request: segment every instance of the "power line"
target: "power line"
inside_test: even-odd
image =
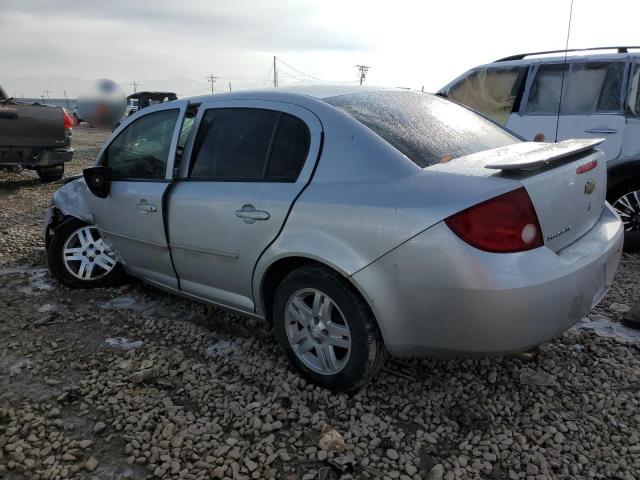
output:
[[[297,72],[305,77],[313,79],[321,82],[328,83],[338,84],[342,84],[355,83],[350,81],[333,81],[324,79],[311,75],[296,68],[283,61],[281,58],[278,58],[278,62]]]
[[[210,74],[207,78],[211,85],[211,91],[212,95],[214,92],[214,88],[213,84],[217,81],[215,80],[218,79],[218,77],[213,75],[214,74]]]
[[[359,82],[361,86],[362,85],[364,80],[365,79],[369,69],[372,67],[364,65],[359,65],[354,66],[358,69]]]

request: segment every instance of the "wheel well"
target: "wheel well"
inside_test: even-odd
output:
[[[354,286],[350,279],[340,272],[324,263],[307,257],[287,257],[277,261],[270,266],[263,278],[261,289],[261,295],[265,310],[265,316],[268,321],[272,323],[272,315],[273,303],[277,287],[286,276],[294,270],[307,265],[319,265],[332,270],[346,280],[353,289],[363,300],[365,304],[371,310],[370,306],[363,297],[359,290]],[[372,311],[372,316],[375,317]]]
[[[45,249],[48,250],[49,244],[54,231],[57,228],[71,218],[75,218],[68,215],[63,214],[63,212],[56,207],[52,207],[52,215],[49,223],[46,227],[45,232]]]
[[[626,188],[629,184],[637,183],[640,179],[640,175],[638,175],[638,170],[640,167],[640,160],[632,160],[616,166],[609,169],[607,173],[607,200],[611,201],[616,194],[623,188]]]

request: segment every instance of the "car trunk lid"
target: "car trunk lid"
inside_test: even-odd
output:
[[[481,152],[463,157],[429,168],[433,170],[487,177],[491,176],[514,180],[525,188],[536,211],[546,246],[557,251],[572,243],[590,230],[597,222],[604,207],[606,191],[606,166],[601,151],[593,149],[603,140],[568,140],[553,144],[524,142]]]

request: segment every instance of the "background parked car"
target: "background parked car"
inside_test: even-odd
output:
[[[565,51],[557,51],[515,55],[471,69],[440,90],[439,94],[471,108],[496,121],[529,140],[559,141],[570,138],[604,138],[605,142],[600,147],[604,152],[608,170],[607,200],[614,206],[625,224],[625,245],[636,250],[640,245],[640,54],[629,51],[640,47],[617,47],[614,49],[568,50],[565,62]],[[615,51],[613,53],[598,53],[603,50]],[[561,85],[563,94],[560,102]]]
[[[289,361],[310,380],[331,389],[356,390],[379,370],[385,350],[397,356],[491,354],[524,351],[566,330],[602,299],[612,281],[621,254],[622,224],[605,201],[606,169],[596,140],[567,141],[554,145],[521,141],[509,132],[465,108],[432,95],[406,91],[324,87],[291,92],[276,90],[211,95],[152,106],[127,119],[109,138],[99,154],[96,166],[85,170],[84,180],[72,181],[56,193],[45,226],[49,265],[54,275],[66,286],[82,288],[115,284],[125,271],[165,290],[273,321],[276,336]]]
[[[64,163],[72,160],[71,136],[73,119],[63,108],[50,106],[37,103],[29,104],[20,103],[9,97],[0,85],[0,167],[12,168],[19,167],[36,170],[41,180],[50,181],[61,179],[64,173]]]
[[[138,92],[127,96],[127,108],[125,114],[127,117],[139,110],[149,106],[167,102],[177,100],[177,95],[172,92],[160,92],[144,91],[142,92]]]

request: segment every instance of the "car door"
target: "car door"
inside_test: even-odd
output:
[[[640,62],[633,62],[630,67],[629,84],[625,101],[626,123],[623,138],[623,143],[621,161],[640,158]]]
[[[527,139],[552,142],[572,138],[606,138],[605,144],[600,145],[607,159],[616,158],[620,153],[624,124],[624,118],[621,112],[624,71],[624,62],[616,61],[569,61],[571,62],[541,63],[535,67],[530,84],[526,90],[526,98],[520,115],[510,117],[507,127],[512,129]],[[564,90],[560,104],[560,89]]]
[[[559,96],[562,80],[562,69],[564,64],[533,64],[520,110],[517,114],[510,116],[506,126],[529,141],[555,141],[556,127],[559,105]]]
[[[269,101],[213,101],[201,105],[196,121],[197,131],[187,145],[184,158],[190,158],[181,166],[180,179],[173,187],[169,200],[168,227],[172,254],[181,289],[188,294],[246,312],[253,312],[252,278],[254,267],[261,254],[278,235],[293,203],[310,179],[321,145],[322,127],[316,116],[308,110],[293,104]]]
[[[609,161],[620,157],[625,127],[625,120],[623,108],[624,91],[623,91],[625,67],[624,61],[583,61],[571,63],[564,90],[560,120],[558,124],[558,141],[571,138],[604,138],[605,142],[598,147],[605,153],[605,160]]]
[[[172,265],[163,222],[164,211],[163,198],[170,184],[178,137],[187,102],[177,101],[151,108],[117,129],[99,155],[99,164],[106,166],[110,187],[109,195],[105,198],[88,195],[89,206],[94,217],[94,223],[129,272],[148,281],[173,288],[178,288]]]

